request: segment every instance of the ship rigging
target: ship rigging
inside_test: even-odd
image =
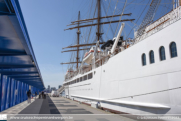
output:
[[[79,52],[83,50],[87,50],[91,48],[81,49],[80,48],[80,47],[91,46],[96,45],[98,41],[100,45],[105,43],[102,38],[102,34],[103,34],[105,33],[101,33],[101,28],[100,26],[102,25],[114,23],[130,21],[134,21],[136,19],[128,19],[109,21],[105,22],[101,22],[101,19],[110,18],[119,17],[121,18],[123,16],[131,16],[131,13],[128,13],[124,14],[124,13],[116,15],[108,16],[103,16],[102,18],[101,13],[101,0],[97,0],[97,5],[96,3],[97,11],[97,17],[95,18],[86,19],[80,20],[80,12],[79,10],[78,16],[78,20],[71,22],[72,23],[66,26],[70,26],[75,25],[74,27],[70,27],[70,28],[64,30],[68,30],[77,29],[77,41],[76,45],[65,47],[62,49],[71,48],[77,48],[73,50],[69,50],[63,51],[61,52],[68,52],[77,51],[76,58],[76,62],[72,62],[62,63],[60,64],[76,64],[76,68],[78,71],[79,63],[81,63],[79,59],[80,59],[79,56]],[[80,41],[79,42],[81,31],[80,33],[80,28],[87,27],[91,27],[89,26],[93,27],[91,26],[97,26],[96,39],[97,41],[94,43],[81,44],[79,43]],[[93,22],[95,20],[97,20],[97,23],[87,24],[84,23]],[[80,25],[80,24],[84,24],[85,25]]]

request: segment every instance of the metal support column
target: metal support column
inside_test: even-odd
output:
[[[0,73],[0,112],[1,110],[2,98],[2,83],[3,85],[2,81],[3,83],[2,79],[3,81],[2,76]]]
[[[21,82],[21,83],[20,87],[21,85],[20,90],[20,102],[23,102],[23,82]]]
[[[28,99],[27,93],[29,89],[29,85],[27,83],[27,88],[26,95],[26,99]]]
[[[16,103],[16,88],[17,82],[18,81],[14,80],[14,86],[13,91],[14,89],[13,100],[13,107]]]
[[[12,107],[14,102],[14,101],[15,89],[14,91],[15,85],[14,87],[15,83],[14,85],[14,79],[11,79],[11,92],[10,101],[11,99],[10,103],[10,107]]]
[[[10,79],[11,78],[7,77],[6,89],[5,102],[5,109],[9,108],[9,104],[10,98],[9,100],[10,95],[9,97],[10,93]]]
[[[12,78],[10,78],[9,85],[10,85],[9,92],[9,109],[11,107],[12,97],[11,98],[12,92]]]
[[[6,96],[6,86],[7,80],[7,76],[3,75],[2,78],[2,91],[1,104],[1,110],[2,112],[5,108],[5,104],[6,104],[5,100]]]
[[[17,81],[16,86],[16,101],[15,105],[19,103],[19,81]]]

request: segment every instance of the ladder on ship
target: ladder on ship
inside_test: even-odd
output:
[[[65,88],[63,85],[62,87],[57,90],[57,91],[59,94],[63,92]]]
[[[137,35],[136,38],[137,38],[144,34],[144,33],[146,26],[148,26],[153,20],[155,13],[156,12],[161,1],[162,0],[152,0],[152,2],[151,3],[148,11],[143,19],[143,20],[137,31]]]

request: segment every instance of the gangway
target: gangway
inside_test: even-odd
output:
[[[61,87],[57,90],[59,94],[63,92],[65,88],[63,85],[62,87]]]

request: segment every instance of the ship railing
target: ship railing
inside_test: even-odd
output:
[[[170,25],[181,19],[181,6],[178,7],[172,11],[168,13],[156,21],[145,28],[145,31],[143,35],[135,39],[136,40],[132,43],[131,47],[132,46],[137,43],[154,34],[165,28]]]
[[[109,60],[110,56],[110,55],[107,54],[106,56],[103,51],[102,53],[98,55],[99,57],[95,62],[95,68],[94,69],[99,67],[103,65]],[[92,71],[92,69],[93,69],[91,65],[89,67],[85,69],[81,69],[80,74],[84,74],[88,72]],[[78,75],[79,73],[78,72],[74,72],[74,74],[70,77],[66,78],[64,81],[66,82],[70,80],[74,77]],[[100,55],[104,55],[105,56],[100,56]]]
[[[74,77],[78,75],[78,71],[77,70],[72,73],[74,74],[67,75],[69,76],[64,79],[65,82],[72,79]]]
[[[90,64],[88,67],[84,69],[82,67],[80,73],[81,74],[83,74],[88,72],[92,70],[92,66]]]

